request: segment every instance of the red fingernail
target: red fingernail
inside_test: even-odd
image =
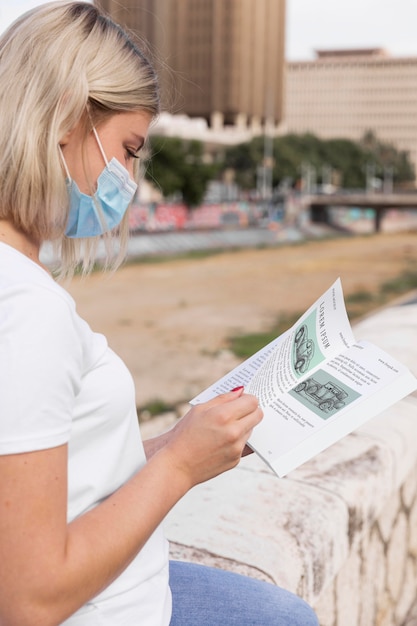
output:
[[[238,386],[232,389],[231,392],[236,392],[241,390],[245,387],[242,385],[240,386]]]

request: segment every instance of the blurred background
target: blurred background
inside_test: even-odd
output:
[[[417,225],[416,167],[417,163],[417,0],[219,0],[99,0],[99,4],[118,22],[141,38],[160,75],[163,111],[151,128],[141,183],[130,213],[129,264],[107,278],[96,272],[86,281],[76,278],[69,287],[81,314],[97,331],[102,332],[127,364],[135,380],[139,416],[157,414],[192,397],[287,328],[340,276],[350,319],[361,317],[417,288],[415,232]],[[40,0],[0,0],[0,31]]]
[[[143,181],[131,213],[131,231],[144,232],[236,228],[259,228],[278,232],[281,238],[295,239],[313,224],[367,231],[379,230],[393,224],[396,228],[414,226],[417,201],[415,174],[417,162],[417,41],[414,30],[417,19],[416,0],[353,0],[337,3],[329,0],[143,0],[96,0],[117,21],[144,39],[161,78],[163,112],[152,128]],[[42,2],[30,0],[0,1],[0,32],[22,12]]]

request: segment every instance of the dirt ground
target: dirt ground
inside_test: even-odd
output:
[[[158,263],[127,265],[112,275],[95,274],[86,279],[74,279],[69,289],[76,300],[79,313],[87,320],[93,329],[106,335],[111,346],[126,362],[135,380],[138,407],[154,399],[175,403],[188,400],[234,366],[238,362],[227,349],[227,340],[231,335],[268,329],[282,312],[301,312],[309,306],[340,276],[345,295],[361,290],[372,290],[379,284],[398,275],[417,260],[417,233],[386,234],[317,241],[271,249],[232,251],[200,259],[176,259]]]

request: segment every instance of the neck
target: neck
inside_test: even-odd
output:
[[[41,265],[39,258],[41,243],[35,240],[18,229],[16,227],[13,223],[8,220],[0,219],[0,242],[3,242],[13,247],[36,263]]]

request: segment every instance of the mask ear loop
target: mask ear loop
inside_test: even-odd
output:
[[[95,127],[93,125],[92,130],[94,134],[101,153],[103,158],[106,165],[107,166],[109,165],[108,161],[103,149],[102,145]]]
[[[94,204],[97,210],[98,217],[101,223],[103,230],[106,231],[108,227],[101,204],[94,193],[93,198]],[[109,164],[100,140],[98,134],[94,125],[92,125],[92,130],[96,139],[99,148],[106,166],[107,168]],[[90,120],[91,122],[91,117],[89,114]]]
[[[58,145],[59,152],[61,157],[62,163],[64,167],[66,175],[69,181],[72,182],[72,179],[65,159],[60,145]]]

